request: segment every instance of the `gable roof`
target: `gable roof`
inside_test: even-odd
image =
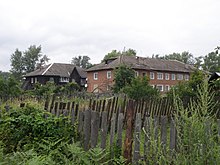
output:
[[[82,73],[85,72],[84,69],[83,69],[79,67],[77,67],[71,64],[57,63],[53,63],[51,64],[50,64],[36,70],[25,75],[25,77],[37,76],[41,75],[48,76],[55,76],[66,77],[70,77],[71,74],[74,68],[76,67],[81,77],[84,76],[86,76],[86,73]]]
[[[87,78],[87,72],[85,71],[86,70],[80,67],[76,66],[75,68],[82,79],[83,78]]]
[[[193,66],[180,62],[176,60],[168,60],[162,59],[148,58],[133,56],[129,56],[123,55],[112,61],[110,62],[106,62],[108,61],[99,64],[87,70],[88,72],[93,71],[109,69],[113,69],[117,67],[121,64],[124,64],[134,69],[154,70],[159,71],[167,71],[186,72],[191,72],[195,69]]]

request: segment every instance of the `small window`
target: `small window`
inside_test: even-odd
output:
[[[38,80],[36,76],[34,81],[36,84]]]
[[[111,79],[111,71],[107,71],[107,79]]]
[[[135,71],[135,77],[138,77],[139,76],[139,72],[137,71]]]
[[[185,76],[185,80],[188,81],[189,79],[189,75],[187,73]]]
[[[69,82],[69,78],[67,77],[60,77],[60,82]]]
[[[154,79],[154,73],[152,72],[150,72],[150,79]]]
[[[94,80],[98,80],[98,73],[96,73],[98,72],[94,73]]]
[[[162,92],[163,90],[163,85],[158,85],[156,86],[159,91]]]
[[[167,93],[170,89],[170,86],[168,85],[165,86],[165,90]]]
[[[33,85],[34,81],[34,78],[31,78],[31,82]]]
[[[145,71],[143,74],[142,72],[143,77],[147,76],[146,75]]]
[[[165,73],[165,79],[168,80],[169,80],[169,73]]]
[[[177,80],[183,80],[183,74],[177,74]]]
[[[175,80],[176,78],[175,74],[172,74],[171,77],[172,80]]]
[[[163,80],[163,73],[159,73],[158,71],[157,76],[158,81],[159,80]]]

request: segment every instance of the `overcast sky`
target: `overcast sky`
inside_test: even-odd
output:
[[[0,70],[7,71],[10,69],[10,57],[16,48],[24,52],[30,45],[42,46],[42,52],[48,56],[51,60],[50,62],[57,62],[70,63],[72,57],[80,55],[86,55],[90,57],[92,63],[99,63],[106,53],[114,49],[122,51],[125,46],[126,49],[131,48],[137,50],[137,55],[145,57],[149,57],[153,54],[160,54],[162,55],[175,52],[189,51],[195,56],[205,55],[214,50],[215,47],[220,45],[220,0],[0,0]]]

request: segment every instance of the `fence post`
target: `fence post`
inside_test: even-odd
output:
[[[101,146],[99,146],[103,149],[105,149],[106,145],[107,131],[108,126],[107,125],[107,113],[108,112],[104,111],[102,112],[102,116],[101,120],[102,118],[101,125],[101,134],[100,132],[101,136]]]
[[[166,145],[167,141],[166,143],[167,139],[167,116],[162,116],[161,119],[161,141],[163,149],[165,152]]]
[[[139,113],[137,113],[136,117],[135,126],[134,141],[134,146],[133,159],[132,163],[135,164],[137,164],[139,159],[140,159],[140,142],[141,126],[141,114]]]
[[[88,151],[87,150],[89,149],[89,145],[91,132],[91,112],[90,110],[86,110],[84,113],[84,118],[85,116],[84,121],[83,130],[84,136],[83,134],[84,138],[84,144],[83,142],[84,146],[84,150]]]
[[[150,128],[151,130],[150,126],[151,124],[150,123],[151,117],[149,116],[147,117],[146,117],[144,125],[145,134],[144,149],[144,157],[146,158],[144,158],[147,163],[148,160],[150,148],[150,144],[151,146],[150,141],[150,137],[151,135]]]
[[[91,148],[95,148],[97,144],[98,138],[99,122],[99,112],[93,111],[91,113]]]
[[[131,100],[129,100],[127,108],[127,122],[126,135],[124,143],[124,158],[128,160],[127,161],[128,164],[132,162],[132,152],[133,136],[133,124],[134,108],[134,102]]]

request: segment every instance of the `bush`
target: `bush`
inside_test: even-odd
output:
[[[8,112],[3,112],[2,116],[2,120],[0,122],[0,138],[5,146],[4,152],[7,153],[23,149],[24,147],[29,148],[37,147],[37,143],[39,143],[46,139],[50,141],[56,141],[61,138],[63,141],[67,141],[71,139],[74,133],[74,129],[69,120],[70,119],[60,116],[59,118],[52,115],[43,110],[29,106],[28,107],[17,109],[12,109]]]

